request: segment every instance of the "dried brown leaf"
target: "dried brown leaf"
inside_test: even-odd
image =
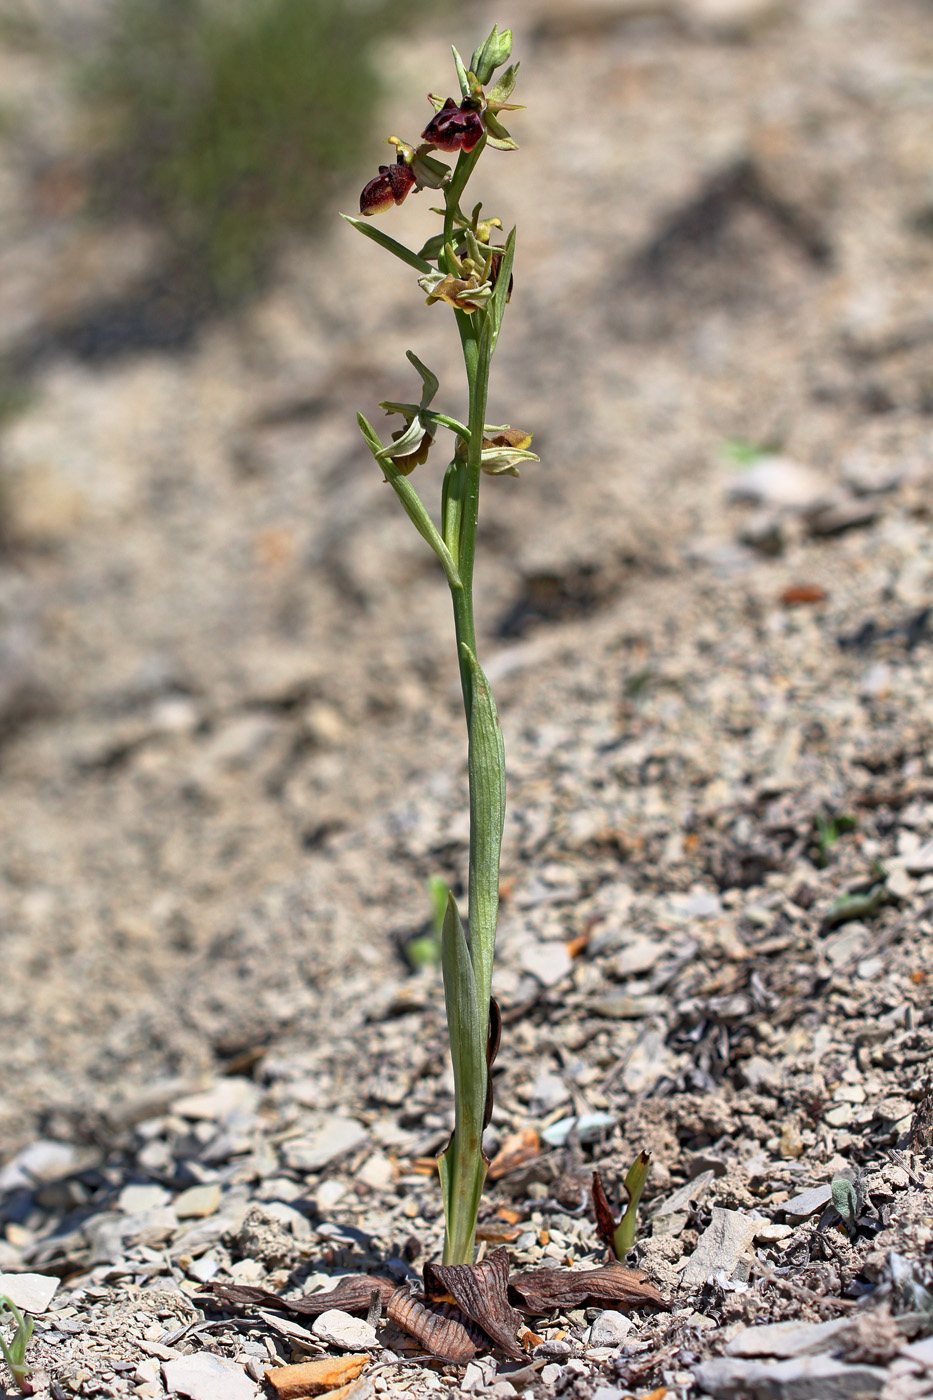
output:
[[[439,1359],[456,1364],[465,1364],[483,1347],[485,1339],[479,1329],[456,1308],[444,1303],[429,1304],[412,1294],[408,1287],[402,1286],[394,1291],[387,1304],[388,1318],[416,1340],[424,1349]]]
[[[616,1262],[591,1270],[580,1270],[557,1268],[535,1268],[523,1270],[511,1276],[509,1285],[522,1298],[527,1309],[536,1314],[555,1308],[566,1308],[607,1303],[627,1304],[633,1306],[650,1305],[668,1310],[671,1305],[653,1284],[645,1280],[639,1271],[631,1270]]]
[[[307,1294],[298,1299],[288,1299],[259,1288],[212,1283],[208,1290],[217,1301],[232,1307],[257,1306],[267,1308],[274,1308],[301,1315],[317,1316],[334,1307],[350,1313],[368,1313],[373,1293],[378,1292],[385,1307],[396,1286],[389,1280],[367,1275],[358,1275],[342,1279],[333,1290]]]
[[[598,1236],[611,1252],[614,1252],[614,1236],[616,1224],[612,1210],[602,1184],[598,1171],[594,1171],[592,1179],[592,1196],[596,1227]]]
[[[424,1265],[425,1295],[431,1301],[450,1296],[464,1314],[478,1324],[489,1337],[512,1359],[522,1359],[522,1352],[517,1341],[517,1333],[522,1321],[521,1315],[508,1302],[509,1268],[507,1251],[500,1247],[479,1264],[467,1265]]]

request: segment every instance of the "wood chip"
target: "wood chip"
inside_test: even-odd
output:
[[[325,1358],[315,1361],[265,1369],[265,1378],[279,1400],[299,1400],[307,1396],[318,1396],[342,1387],[355,1380],[361,1373],[370,1359],[365,1353],[337,1358]]]

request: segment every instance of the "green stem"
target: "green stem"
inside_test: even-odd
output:
[[[457,314],[469,389],[469,437],[465,464],[455,461],[447,471],[442,527],[448,549],[456,562],[459,587],[451,589],[461,679],[469,742],[470,840],[469,865],[469,953],[472,966],[477,1034],[474,1039],[469,1114],[458,1098],[456,1127],[450,1150],[445,1157],[446,1198],[451,1204],[446,1225],[444,1258],[446,1263],[472,1263],[480,1189],[485,1173],[481,1132],[475,1132],[475,1109],[485,1103],[488,1068],[485,1060],[498,906],[498,886],[505,799],[504,748],[490,686],[477,661],[473,591],[473,574],[478,520],[482,445],[488,392],[493,326],[487,313]],[[446,232],[483,141],[468,158],[461,157],[447,195]],[[456,1070],[460,1079],[465,1078],[463,1067]]]

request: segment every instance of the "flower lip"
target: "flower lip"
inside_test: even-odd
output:
[[[466,97],[459,106],[449,97],[422,132],[422,139],[443,151],[454,152],[461,150],[468,152],[472,151],[484,134],[483,120],[470,99]]]
[[[415,177],[408,165],[400,156],[396,165],[379,167],[379,174],[367,183],[360,195],[360,211],[365,217],[384,212],[393,206],[401,204],[416,182]]]

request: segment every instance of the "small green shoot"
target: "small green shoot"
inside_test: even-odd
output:
[[[15,1303],[7,1296],[0,1294],[0,1323],[4,1323],[9,1315],[16,1327],[11,1341],[7,1342],[0,1332],[0,1350],[17,1386],[24,1395],[34,1395],[34,1389],[28,1378],[33,1368],[25,1362],[26,1351],[33,1334],[33,1321],[31,1317],[22,1313]]]
[[[431,876],[425,884],[431,901],[431,932],[419,935],[405,945],[405,954],[415,971],[425,967],[438,965],[441,961],[442,936],[449,890],[447,883],[441,876]]]
[[[858,821],[856,817],[850,814],[831,811],[824,813],[817,813],[814,819],[814,833],[815,847],[813,856],[814,864],[822,870],[827,867],[833,849],[843,835],[857,829]]]
[[[626,1197],[626,1206],[620,1220],[616,1223],[614,1214],[602,1186],[598,1171],[594,1172],[592,1189],[597,1231],[617,1259],[623,1260],[635,1243],[638,1207],[650,1170],[650,1154],[643,1150],[630,1166],[622,1184]]]
[[[722,446],[723,455],[737,467],[750,467],[763,458],[775,455],[776,448],[772,445],[756,443],[746,439],[738,438],[731,438],[725,440]]]

